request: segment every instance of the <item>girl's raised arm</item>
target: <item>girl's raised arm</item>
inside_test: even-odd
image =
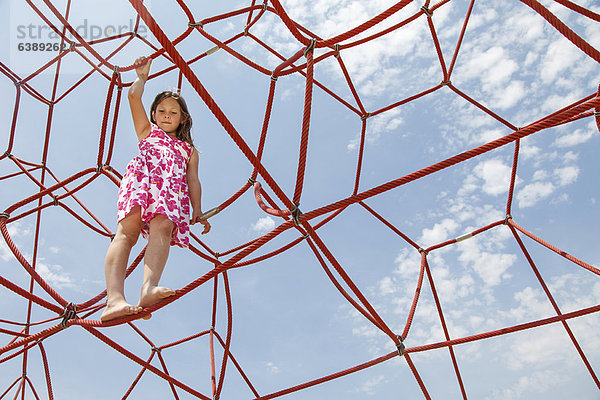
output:
[[[141,100],[145,83],[147,79],[151,63],[151,58],[140,57],[135,60],[134,65],[138,65],[136,68],[137,78],[129,89],[128,96],[130,106],[135,130],[138,140],[142,140],[149,135],[151,129],[151,125]]]

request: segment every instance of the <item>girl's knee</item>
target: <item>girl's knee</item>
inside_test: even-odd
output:
[[[137,219],[135,214],[130,213],[130,214],[120,221],[118,225],[117,231],[115,235],[115,239],[123,241],[132,247],[135,245],[139,237],[141,231],[142,223],[141,219],[138,215]]]
[[[136,244],[139,237],[140,230],[130,230],[118,229],[113,240],[114,241],[119,241],[123,242],[130,247],[132,247]]]
[[[175,224],[169,219],[163,215],[156,215],[150,222],[150,234],[157,234],[163,236],[171,236],[173,229],[175,228]]]

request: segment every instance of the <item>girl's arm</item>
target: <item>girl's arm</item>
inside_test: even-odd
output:
[[[191,221],[192,225],[199,222],[205,226],[202,234],[208,233],[211,227],[208,221],[198,219],[202,216],[201,199],[202,190],[198,175],[198,171],[199,157],[196,149],[192,147],[192,154],[188,163],[186,175],[190,200],[193,210]]]
[[[151,58],[140,57],[135,60],[134,65],[138,65],[136,68],[137,78],[129,89],[128,96],[130,106],[135,130],[138,140],[142,140],[149,135],[151,129],[151,125],[141,100],[145,83],[147,79],[151,63]]]

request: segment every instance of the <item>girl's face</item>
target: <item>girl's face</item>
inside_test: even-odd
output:
[[[180,105],[175,99],[168,97],[160,102],[157,106],[153,116],[156,123],[164,132],[172,136],[174,136],[177,129],[183,118]]]

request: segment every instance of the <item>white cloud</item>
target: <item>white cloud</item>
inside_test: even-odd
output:
[[[265,233],[275,228],[276,223],[275,222],[270,216],[265,216],[267,217],[260,218],[256,223],[252,225],[252,230],[261,233]]]
[[[494,391],[490,399],[498,399],[507,400],[539,397],[544,394],[567,383],[572,379],[566,374],[552,370],[544,369],[520,376],[517,382],[510,386],[502,389]]]
[[[29,236],[31,230],[26,226],[19,222],[14,222],[6,226],[7,230],[10,237],[14,242],[17,238]],[[5,262],[10,260],[14,258],[14,255],[8,246],[4,239],[0,239],[0,259]]]
[[[393,294],[396,290],[394,283],[391,277],[384,277],[379,283],[379,290],[381,295],[384,295]]]
[[[559,185],[564,186],[573,183],[577,180],[580,170],[578,166],[566,166],[568,167],[558,168],[553,171],[555,176],[559,181]]]
[[[595,134],[595,130],[583,130],[579,129],[572,132],[570,132],[557,138],[554,143],[555,146],[560,147],[570,147],[584,143],[591,139]]]
[[[487,287],[497,286],[503,279],[508,279],[511,275],[506,271],[513,265],[517,258],[514,254],[495,252],[486,249],[487,243],[483,241],[471,239],[460,244],[459,249],[461,253],[458,259],[471,267]],[[503,239],[503,234],[499,231],[495,231],[497,235],[494,242],[497,240],[496,245]]]
[[[367,124],[366,137],[368,143],[375,143],[378,141],[382,134],[394,131],[403,123],[403,119],[399,116],[400,112],[400,108],[396,108],[381,114],[379,114],[368,120]],[[360,143],[360,136],[358,136],[350,141],[347,146],[348,151],[357,149]]]
[[[39,261],[36,266],[36,270],[42,278],[52,286],[56,288],[73,287],[73,281],[72,281],[69,273],[63,272],[62,266],[55,264],[47,264],[43,262]]]
[[[553,183],[549,182],[534,182],[527,185],[520,190],[517,195],[518,207],[523,208],[534,206],[539,201],[549,196],[555,191],[556,187]]]
[[[517,104],[526,94],[525,86],[523,82],[515,80],[500,90],[495,91],[496,95],[493,100],[493,104],[499,108],[504,110],[509,108]]]
[[[421,238],[419,242],[427,244],[427,246],[437,244],[446,240],[458,229],[459,225],[456,221],[446,218],[440,223],[436,223],[433,228],[429,229],[423,229]]]
[[[561,37],[560,39],[553,42],[547,47],[547,51],[543,58],[541,68],[541,77],[546,83],[550,83],[557,78],[558,75],[576,64],[577,60],[581,58],[581,53],[568,39]]]
[[[511,174],[511,167],[507,165],[500,159],[493,159],[478,163],[474,170],[475,175],[482,179],[484,182],[482,188],[485,193],[494,196],[502,194],[508,191]]]
[[[360,386],[355,389],[355,392],[364,393],[369,396],[373,396],[376,392],[376,387],[386,382],[385,375],[379,375],[378,376],[372,377],[367,380]]]
[[[267,368],[271,373],[276,374],[280,372],[280,370],[278,366],[277,366],[272,362],[267,362],[266,365]]]

